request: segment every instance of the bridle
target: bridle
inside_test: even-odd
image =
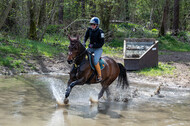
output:
[[[85,48],[84,51],[79,55],[74,58],[74,62],[79,58],[84,55],[87,51]]]
[[[74,63],[82,56],[87,52],[86,48],[84,46],[84,51],[78,55],[74,58],[73,59]],[[77,45],[75,45],[71,48],[73,48]]]

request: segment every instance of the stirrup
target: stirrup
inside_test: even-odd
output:
[[[96,79],[97,82],[101,82],[102,81],[102,77],[98,77],[98,75]]]

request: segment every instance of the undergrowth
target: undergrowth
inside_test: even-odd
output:
[[[142,74],[148,76],[158,76],[169,75],[173,75],[174,74],[174,70],[176,69],[174,66],[164,63],[159,62],[157,67],[150,68],[146,68],[139,71],[136,73]]]

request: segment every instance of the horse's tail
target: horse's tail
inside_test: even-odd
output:
[[[126,72],[126,68],[120,63],[117,63],[120,69],[120,71],[118,79],[118,85],[116,86],[122,86],[122,88],[123,90],[126,86],[126,89],[129,85]]]

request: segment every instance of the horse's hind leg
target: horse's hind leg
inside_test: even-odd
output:
[[[105,90],[102,86],[102,88],[98,95],[98,99],[100,99],[103,95]]]
[[[106,89],[106,93],[108,101],[112,100],[111,99],[110,95],[111,95],[109,88],[108,86]]]

